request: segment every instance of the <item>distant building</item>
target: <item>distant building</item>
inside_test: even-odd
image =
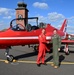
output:
[[[16,18],[28,18],[28,13],[27,4],[24,3],[24,2],[20,2],[16,5],[19,6],[15,9],[16,11]],[[21,24],[25,26],[27,23],[28,25],[28,19],[24,19],[26,20],[17,20],[16,22],[17,24]]]

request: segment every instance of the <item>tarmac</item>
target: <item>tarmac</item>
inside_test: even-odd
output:
[[[15,57],[16,61],[16,62],[5,63],[6,59],[5,54],[4,56],[5,50],[6,49],[3,50],[2,48],[0,51],[0,75],[74,75],[74,45],[70,46],[69,45],[70,55],[65,55],[65,53],[63,52],[59,52],[60,62],[60,67],[56,69],[54,69],[51,65],[52,61],[53,63],[52,53],[48,53],[47,51],[46,56],[47,57],[45,57],[47,65],[42,65],[42,63],[40,67],[39,68],[36,64],[37,54],[38,53],[34,51],[33,48],[28,48],[28,46],[22,46],[24,47],[20,46],[15,46],[11,48],[13,49],[10,49],[10,55],[13,55]]]

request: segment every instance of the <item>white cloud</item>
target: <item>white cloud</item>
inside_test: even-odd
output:
[[[28,22],[29,24],[33,25],[37,25],[36,20],[37,19],[31,19],[33,20],[29,19]]]
[[[41,16],[42,15],[38,15],[39,19],[39,22],[46,22],[47,21],[47,17]]]
[[[0,7],[0,16],[4,16],[3,17],[5,20],[6,18],[8,19],[12,18],[10,17],[13,16],[15,11],[12,9],[4,8]]]
[[[65,18],[65,16],[56,12],[51,12],[53,13],[48,13],[48,16],[49,20],[54,22],[55,21],[60,20]]]
[[[3,19],[11,19],[13,17],[10,16],[6,16],[8,17],[3,17]]]
[[[13,13],[15,13],[14,9],[11,9],[0,7],[0,20],[1,18],[0,22],[0,26],[1,26],[0,30],[4,29],[5,28],[9,27],[11,19],[11,18],[15,16],[15,14]],[[1,22],[1,20],[2,20],[2,21]]]
[[[35,2],[34,4],[33,2],[33,6],[41,9],[47,9],[48,8],[48,4],[46,3]]]
[[[5,14],[3,15],[8,15],[8,13],[10,10],[11,9],[3,8],[0,7],[0,15]]]
[[[73,29],[74,31],[74,16],[67,18],[62,14],[55,12],[50,12],[52,13],[48,13],[48,14],[45,18],[44,16],[39,14],[35,16],[38,16],[39,20],[39,22],[49,23],[56,28],[60,29],[61,26],[65,19],[69,20],[68,21],[67,28],[67,32],[72,34],[73,33],[74,33]]]
[[[68,18],[68,22],[67,31],[72,34],[74,34],[74,16]]]
[[[68,24],[72,26],[73,24],[74,26],[74,16],[70,17],[68,19]]]
[[[1,24],[0,22],[0,26],[3,26],[2,22]]]
[[[38,16],[39,20],[39,22],[43,22],[52,24],[53,25],[58,25],[56,24],[61,25],[65,18],[65,16],[56,12],[50,12],[52,13],[48,13],[46,17],[43,16],[39,14],[35,16]]]
[[[0,14],[6,13],[10,10],[6,8],[1,8],[0,6]]]

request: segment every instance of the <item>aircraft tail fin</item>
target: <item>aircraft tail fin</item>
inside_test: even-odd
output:
[[[60,29],[61,31],[66,32],[67,24],[67,19],[65,19]]]

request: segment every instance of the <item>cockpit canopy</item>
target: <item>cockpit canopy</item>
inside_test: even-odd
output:
[[[13,19],[10,23],[10,27],[12,30],[19,31],[24,31],[25,30],[29,31],[40,28],[38,26],[38,17],[30,17],[32,18],[21,18]],[[25,23],[25,20],[27,19],[36,19],[36,21],[37,25],[34,26],[30,24],[25,24],[24,22],[24,24],[23,26],[20,22],[22,19]]]
[[[39,27],[38,22],[38,17],[32,17],[30,18],[21,18],[13,19],[10,23],[10,28],[15,31],[29,31],[36,30],[45,26],[43,24],[42,22]],[[24,23],[26,19],[36,19],[36,25],[26,24],[27,25],[23,25],[19,22],[22,20],[24,20]]]
[[[25,27],[20,24],[16,24],[16,25],[11,27],[12,30],[19,31],[24,31],[25,29]]]

